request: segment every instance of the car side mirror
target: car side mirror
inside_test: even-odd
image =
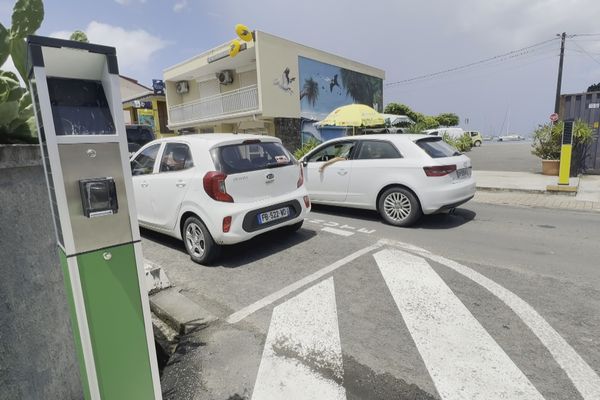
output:
[[[303,167],[305,167],[309,164],[308,163],[307,159],[303,159],[302,161],[301,159],[301,163]]]

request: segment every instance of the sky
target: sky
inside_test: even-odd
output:
[[[242,1],[220,0],[45,0],[45,20],[37,34],[67,38],[76,29],[86,31],[91,42],[116,46],[121,73],[149,86],[152,78],[161,78],[164,69],[234,38],[234,27],[237,23],[383,69],[386,73],[384,84],[384,103],[401,102],[420,112],[432,115],[444,112],[454,112],[460,116],[462,128],[481,131],[485,136],[512,133],[527,135],[539,124],[547,122],[554,108],[560,41],[555,35],[562,32],[581,35],[567,38],[562,87],[562,93],[583,93],[591,83],[600,82],[600,0],[423,0],[419,1],[387,0],[318,0],[291,1],[277,0]],[[415,80],[411,79],[501,55],[549,40],[545,44],[456,71]],[[8,27],[14,0],[0,0],[0,22]]]

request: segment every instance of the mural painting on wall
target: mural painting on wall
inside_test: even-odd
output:
[[[299,56],[299,79],[301,110],[301,117],[303,118],[302,143],[311,138],[321,141],[335,137],[343,136],[347,133],[345,129],[329,129],[326,133],[324,129],[316,129],[313,125],[313,121],[320,121],[336,108],[345,105],[354,103],[365,104],[382,113],[383,107],[383,83],[382,79],[322,62]]]
[[[290,70],[287,66],[284,70],[280,79],[279,78],[274,80],[273,84],[279,87],[282,91],[286,92],[291,95],[293,95],[292,84],[296,79],[296,77],[290,77]]]

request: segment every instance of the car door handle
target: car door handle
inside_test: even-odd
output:
[[[148,183],[143,182],[143,183],[140,184],[141,187],[148,187]]]
[[[186,186],[186,183],[184,182],[177,182],[176,185],[177,187],[182,188]]]
[[[342,176],[346,175],[349,172],[346,170],[339,170],[337,173]]]

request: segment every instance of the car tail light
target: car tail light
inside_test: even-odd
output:
[[[303,167],[304,166],[300,165],[300,173],[299,178],[297,182],[297,188],[299,188],[303,185],[304,181],[304,178]]]
[[[215,171],[211,171],[206,174],[203,179],[203,183],[204,189],[209,196],[214,199],[218,201],[227,202],[234,202],[233,198],[226,192],[225,180],[228,176],[220,172]]]
[[[453,172],[457,169],[456,165],[444,165],[442,166],[435,166],[425,167],[423,168],[425,172],[428,177],[439,177],[447,175]]]
[[[229,232],[231,227],[232,217],[230,216],[228,216],[223,219],[222,228],[223,232],[225,233]]]
[[[311,205],[309,196],[305,196],[303,197],[305,205],[306,208],[310,208]]]

